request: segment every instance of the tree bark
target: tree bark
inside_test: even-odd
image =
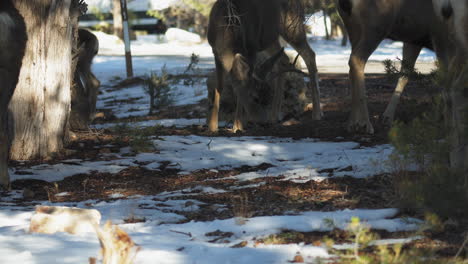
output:
[[[330,35],[327,22],[327,13],[325,7],[322,11],[323,13],[324,25],[325,31],[325,35],[326,33],[325,39],[329,40],[330,39]]]
[[[18,84],[10,104],[10,110],[13,116],[9,121],[13,128],[13,139],[10,157],[17,160],[44,159],[49,157],[54,153],[60,152],[63,148],[67,133],[67,126],[70,109],[70,88],[73,76],[72,61],[72,48],[74,44],[74,31],[77,19],[71,17],[72,0],[16,0],[15,5],[25,19],[27,29],[28,41]]]
[[[112,0],[113,2],[113,7],[112,11],[113,15],[113,19],[114,35],[118,36],[121,39],[123,39],[123,24],[121,10],[120,0]]]

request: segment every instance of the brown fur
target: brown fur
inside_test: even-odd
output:
[[[352,51],[349,62],[350,70],[350,81],[352,101],[351,114],[348,123],[348,129],[352,131],[360,130],[369,133],[373,133],[373,128],[370,122],[366,100],[364,73],[364,67],[369,57],[383,39],[388,38],[404,42],[402,72],[409,71],[413,68],[422,46],[435,50],[441,62],[446,64],[450,48],[450,44],[440,23],[436,17],[433,9],[431,0],[338,0],[338,10],[343,20],[349,35],[352,46]],[[391,122],[401,94],[408,80],[406,77],[401,77],[391,102],[384,114],[384,118]]]
[[[18,80],[27,39],[26,28],[23,17],[18,12],[10,0],[2,0],[0,3],[0,187],[9,188],[9,183],[8,168],[7,163],[9,152],[10,141],[8,135],[7,121],[8,115],[8,105],[14,92]]]
[[[74,77],[74,86],[72,90],[72,98],[70,124],[72,130],[80,130],[87,129],[94,116],[96,107],[96,103],[100,82],[91,71],[92,61],[98,52],[99,48],[99,42],[95,35],[89,31],[84,29],[79,29],[78,34],[78,60]]]
[[[236,106],[236,114],[233,131],[242,130],[244,115],[250,116],[257,120],[274,121],[256,102],[259,98],[252,95],[252,87],[263,85],[269,86],[269,93],[273,94],[275,101],[279,101],[282,94],[282,77],[277,75],[277,79],[272,85],[265,82],[268,77],[276,74],[270,74],[277,60],[268,60],[262,64],[256,63],[257,52],[267,51],[274,59],[280,49],[279,38],[281,36],[296,49],[306,62],[309,72],[314,103],[313,117],[320,120],[321,116],[317,78],[317,70],[315,60],[315,54],[307,43],[303,24],[304,16],[302,3],[298,0],[218,0],[214,5],[211,11],[208,29],[208,41],[212,47],[215,58],[217,77],[217,84],[213,98],[213,102],[208,124],[210,131],[216,131],[218,127],[218,115],[221,92],[224,86],[225,74],[231,79],[237,99]]]

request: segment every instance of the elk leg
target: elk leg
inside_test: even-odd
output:
[[[242,106],[241,98],[238,95],[237,99],[235,116],[234,117],[234,122],[232,131],[235,133],[238,131],[242,131],[243,129],[244,114],[244,110]]]
[[[96,105],[98,94],[98,90],[100,86],[100,82],[92,72],[90,72],[89,75],[89,80],[91,89],[88,93],[88,97],[90,108],[90,114],[89,119],[90,121],[94,120],[96,112]]]
[[[403,60],[401,66],[401,72],[404,74],[399,79],[391,99],[383,115],[383,122],[388,125],[391,125],[393,121],[396,108],[400,100],[401,94],[403,93],[404,89],[408,82],[408,75],[414,68],[416,60],[422,48],[421,46],[411,44],[407,43],[404,43],[403,50]]]
[[[220,91],[222,91],[224,83],[224,69],[222,64],[217,57],[216,55],[215,57],[216,70],[217,80],[217,84],[214,90],[214,93],[212,107],[210,116],[208,122],[209,131],[212,132],[216,132],[218,129],[218,116],[220,104]]]
[[[3,188],[8,190],[9,186],[8,162],[9,150],[9,145],[7,133],[6,121],[7,111],[2,111],[0,118],[0,190]],[[4,107],[3,105],[2,108]]]
[[[323,114],[320,107],[320,93],[318,79],[318,72],[316,64],[316,55],[307,42],[305,31],[296,29],[292,37],[288,34],[282,34],[283,38],[295,49],[304,60],[306,64],[309,74],[310,82],[308,85],[311,90],[313,104],[312,117],[315,120],[319,120],[322,118]]]
[[[11,73],[7,71],[0,69],[0,80],[3,84],[2,90],[0,94],[0,150],[0,191],[2,188],[7,189],[9,188],[8,159],[9,155],[9,145],[10,145],[8,137],[7,121],[8,115],[8,102],[10,101],[12,92],[9,88],[9,84],[8,77]]]
[[[267,121],[274,123],[281,119],[280,113],[281,113],[282,106],[284,95],[285,80],[283,76],[281,74],[275,78],[271,84],[271,87],[273,91],[273,95],[271,111],[268,112]],[[270,57],[278,53],[282,48],[279,40],[272,45],[266,50]],[[282,51],[282,57],[287,58],[287,57]],[[275,63],[282,63],[280,61]],[[275,69],[273,66],[273,72]]]
[[[364,70],[368,59],[381,41],[379,38],[370,39],[362,38],[357,45],[353,49],[349,61],[350,71],[349,73],[352,102],[352,108],[347,127],[348,131],[362,131],[366,133],[373,134],[374,130],[369,118],[367,103],[367,98],[365,86],[365,79]]]

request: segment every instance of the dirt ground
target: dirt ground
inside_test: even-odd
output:
[[[392,175],[377,175],[368,179],[342,178],[331,178],[321,182],[311,181],[305,184],[299,184],[275,178],[260,179],[241,183],[247,185],[266,180],[266,184],[253,188],[246,188],[236,193],[202,194],[189,197],[206,203],[200,211],[185,213],[187,220],[206,221],[216,219],[225,219],[244,213],[247,217],[269,215],[278,215],[311,210],[330,211],[348,208],[379,208],[398,207],[398,199],[393,188]],[[49,200],[53,202],[76,202],[90,199],[109,200],[109,194],[116,190],[128,196],[138,194],[144,195],[157,194],[164,191],[178,190],[202,185],[220,188],[240,183],[222,178],[260,169],[245,166],[231,170],[199,170],[187,175],[179,175],[177,169],[167,168],[162,164],[159,171],[152,171],[139,167],[130,167],[116,174],[102,173],[79,174],[55,183],[33,180],[13,181],[12,188],[26,190],[27,194],[24,199],[15,201],[19,204],[29,204],[34,200]],[[322,74],[320,83],[324,116],[322,121],[312,121],[310,113],[305,113],[297,123],[285,126],[281,124],[251,127],[239,134],[233,134],[226,130],[221,130],[217,135],[224,136],[269,136],[299,138],[313,137],[331,141],[342,141],[353,140],[369,145],[388,143],[388,128],[381,124],[380,118],[391,96],[396,81],[382,74],[371,74],[367,76],[367,89],[370,114],[375,130],[375,135],[351,134],[344,129],[350,108],[347,74]],[[57,159],[48,162],[54,163],[63,159],[78,158],[97,159],[100,153],[118,152],[119,148],[130,144],[131,139],[108,130],[79,132],[69,145],[70,152]],[[422,114],[430,105],[432,97],[439,91],[429,80],[409,83],[396,114],[396,119],[406,122]],[[424,232],[425,238],[411,243],[406,246],[434,250],[441,256],[454,256],[462,244],[468,223],[460,223],[451,226],[443,232]],[[204,118],[204,102],[198,105],[171,108],[155,116],[139,119],[190,118]],[[194,134],[215,136],[207,131],[207,127],[194,126],[182,129],[161,127],[155,130],[155,136],[168,135],[183,135]],[[315,233],[303,233],[290,242],[320,243],[324,235],[332,236],[339,242],[342,235],[338,231],[332,234]],[[400,215],[422,217],[421,212],[403,209]],[[390,233],[380,232],[381,237],[407,237],[408,233]],[[226,204],[231,210],[220,213],[216,209],[216,204]],[[71,193],[69,196],[53,196],[58,191]],[[273,165],[263,164],[259,167],[265,170]],[[129,219],[129,221],[145,221],[145,219]],[[116,147],[108,148],[109,143]]]

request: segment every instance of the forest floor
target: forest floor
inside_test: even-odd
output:
[[[310,212],[337,212],[344,210],[399,208],[399,198],[394,188],[392,171],[386,171],[366,177],[355,177],[355,170],[360,170],[352,164],[335,168],[316,169],[320,179],[309,180],[300,175],[291,178],[281,174],[268,176],[268,170],[278,165],[265,162],[255,165],[239,163],[230,167],[219,168],[210,166],[189,171],[169,160],[159,161],[157,167],[147,167],[151,160],[136,162],[117,172],[102,172],[98,170],[72,175],[56,181],[25,179],[13,181],[13,188],[28,194],[10,201],[11,206],[30,206],[43,203],[78,206],[84,203],[90,208],[99,203],[115,203],[119,200],[133,200],[137,197],[153,197],[151,204],[146,200],[134,201],[132,206],[139,209],[158,210],[179,215],[178,220],[160,220],[160,224],[175,222],[179,224],[243,218],[247,219],[269,216],[298,215]],[[67,154],[51,161],[49,165],[63,164],[74,165],[83,160],[90,162],[123,158],[122,149],[130,148],[128,156],[149,152],[159,153],[158,144],[151,148],[151,140],[168,136],[197,136],[216,141],[216,137],[254,141],[286,139],[301,144],[301,140],[313,138],[320,142],[355,142],[354,149],[385,145],[389,143],[388,136],[389,129],[381,124],[380,117],[391,95],[394,81],[383,74],[369,74],[367,80],[371,120],[377,132],[373,135],[357,135],[346,132],[345,125],[350,106],[348,97],[347,78],[346,74],[321,74],[324,120],[312,121],[308,112],[293,124],[253,126],[241,133],[232,134],[228,129],[222,129],[216,134],[210,133],[204,125],[176,126],[156,126],[136,129],[129,125],[75,133]],[[325,246],[325,237],[331,238],[337,245],[349,243],[351,236],[337,224],[329,230],[295,230],[294,225],[275,228],[276,232],[266,235],[235,240],[235,232],[218,229],[204,235],[212,238],[207,242],[227,244],[234,248],[281,244]],[[404,249],[415,249],[428,250],[438,258],[444,259],[456,255],[461,247],[467,226],[466,222],[447,226],[442,233],[414,228],[390,230],[373,228],[383,241],[412,238],[408,240],[394,240],[398,243],[404,242]],[[396,119],[405,122],[421,115],[429,106],[437,88],[425,82],[414,82],[408,86],[397,112]],[[108,112],[100,114],[103,118],[116,123],[126,123],[130,120],[136,124],[146,121],[162,119],[205,119],[207,103],[205,99],[196,104],[173,106],[152,116],[116,118]],[[150,217],[134,212],[119,219],[122,225],[155,221]],[[390,219],[424,218],[421,212],[403,208],[393,214]],[[299,250],[287,260],[297,260],[296,254],[303,256],[305,262],[313,262],[316,256]],[[30,168],[35,163],[15,163],[17,175],[32,173],[22,168]],[[241,177],[250,173],[265,173],[262,177]],[[166,203],[183,202],[177,208]],[[191,232],[180,229],[180,233],[192,236]],[[129,88],[119,85],[117,89]]]

